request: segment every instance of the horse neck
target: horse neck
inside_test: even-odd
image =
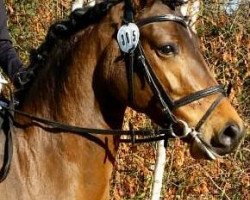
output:
[[[121,128],[125,106],[121,105],[104,93],[105,88],[99,88],[100,84],[94,84],[100,81],[102,81],[97,79],[100,77],[97,71],[99,61],[102,55],[101,53],[107,44],[105,44],[106,39],[101,36],[98,27],[90,28],[77,36],[78,40],[65,56],[65,61],[61,61],[62,66],[52,66],[56,63],[52,61],[48,61],[48,65],[38,78],[33,87],[30,91],[24,105],[23,110],[30,113],[55,120],[87,127],[98,128]],[[99,35],[96,37],[92,36]]]
[[[109,185],[108,183],[111,176],[112,163],[116,149],[114,142],[114,138],[110,136],[86,136],[81,137],[68,133],[54,133],[33,124],[29,125],[29,120],[17,115],[15,120],[29,127],[22,130],[15,128],[15,148],[12,165],[11,173],[5,183],[7,187],[0,187],[0,200],[3,194],[3,200],[10,192],[13,196],[13,199],[18,199],[21,194],[24,200],[32,197],[38,199],[49,199],[49,196],[56,196],[62,200],[66,195],[70,199],[75,199],[76,194],[80,199],[88,199],[90,195],[95,199],[108,199]],[[58,62],[48,61],[49,66],[45,66],[27,95],[21,110],[38,116],[71,124],[91,128],[102,128],[107,129],[120,128],[125,108],[111,98],[104,92],[105,88],[100,87],[101,84],[96,85],[97,79],[96,71],[101,54],[100,52],[105,48],[104,38],[91,38],[97,34],[99,28],[91,28],[90,31],[86,31],[79,37],[79,41],[72,48],[74,51],[67,52],[67,56],[71,54],[74,59],[60,63],[67,63],[61,66],[60,70],[53,68],[58,66],[53,65]],[[13,184],[17,190],[11,192],[4,189],[13,188]],[[95,183],[92,188],[89,184],[89,180]],[[62,194],[66,194],[64,197],[60,198]]]

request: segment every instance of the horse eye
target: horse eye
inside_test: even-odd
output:
[[[166,44],[168,45],[165,45],[161,47],[159,48],[161,49],[159,49],[162,54],[169,55],[176,54],[177,52],[177,47],[175,45],[171,44]]]

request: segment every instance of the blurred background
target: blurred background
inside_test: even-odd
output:
[[[234,153],[213,162],[200,160],[195,160],[190,157],[187,145],[179,140],[171,140],[167,152],[167,161],[164,178],[162,197],[167,200],[176,199],[233,199],[246,200],[250,199],[250,115],[250,68],[249,64],[250,58],[250,4],[249,0],[202,0],[199,15],[196,25],[197,33],[201,41],[201,47],[206,60],[212,70],[216,75],[220,83],[227,84],[232,83],[232,91],[229,97],[244,119],[247,127],[247,134],[238,150]],[[63,18],[67,17],[71,9],[72,1],[68,0],[5,0],[7,7],[9,18],[8,24],[14,44],[23,62],[28,64],[29,53],[32,48],[37,48],[42,42],[51,23]],[[113,175],[111,195],[113,200],[123,199],[126,200],[149,199],[151,190],[151,185],[156,153],[155,150],[155,144],[133,145],[121,144],[118,153]],[[147,117],[128,108],[124,120],[124,129],[128,128],[128,121],[132,122],[135,128],[148,128],[152,127],[152,123]]]

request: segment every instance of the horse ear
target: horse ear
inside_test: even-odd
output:
[[[162,0],[163,3],[173,10],[175,10],[175,9],[180,7],[181,6],[185,4],[188,4],[186,3],[190,0]]]
[[[133,6],[136,12],[137,11],[138,11],[146,7],[150,7],[156,0],[133,0],[133,2],[132,0]]]

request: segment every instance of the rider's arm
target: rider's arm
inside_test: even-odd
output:
[[[0,65],[7,76],[9,76],[10,79],[13,80],[14,76],[22,67],[22,63],[18,57],[16,52],[11,42],[9,33],[7,27],[7,18],[6,11],[3,0],[0,0]]]

